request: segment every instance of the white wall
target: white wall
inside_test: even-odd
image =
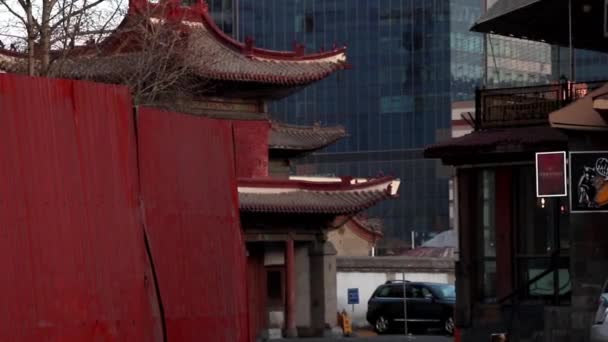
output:
[[[338,311],[346,310],[352,320],[353,327],[362,327],[370,325],[366,320],[367,302],[377,287],[383,284],[388,280],[402,279],[402,273],[366,272],[337,272],[337,289]],[[405,279],[411,281],[418,281],[442,283],[447,283],[451,280],[448,273],[405,273]],[[352,305],[348,305],[347,292],[348,288],[359,288],[359,300],[360,304],[356,304],[354,312],[352,310]]]

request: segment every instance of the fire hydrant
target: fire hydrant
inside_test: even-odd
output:
[[[342,310],[343,311],[338,313],[338,322],[342,329],[344,337],[345,336],[351,336],[352,334],[352,327],[351,320],[346,311]]]

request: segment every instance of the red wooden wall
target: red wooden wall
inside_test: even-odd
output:
[[[268,177],[268,142],[270,127],[269,121],[232,121],[234,133],[235,147],[237,170],[237,176],[247,178],[264,177]]]
[[[0,74],[0,274],[0,341],[163,341],[163,329],[170,341],[244,341],[248,340],[245,257],[239,226],[231,128],[228,123],[145,109],[141,110],[136,133],[131,101],[125,88],[81,82],[24,77]],[[149,254],[144,237],[144,228],[149,241]]]
[[[141,225],[138,214],[138,185],[130,98],[127,89],[93,84],[0,75],[0,272],[2,276],[0,283],[0,341],[159,341],[158,336],[152,336],[153,327],[150,297],[144,287],[145,257]]]
[[[249,247],[249,254],[247,260],[247,272],[248,276],[247,285],[248,291],[249,317],[251,341],[255,341],[255,337],[259,335],[263,328],[267,328],[267,321],[268,315],[266,299],[267,295],[266,269],[264,265],[264,252],[263,248],[257,248],[252,243]]]
[[[168,341],[204,341],[226,342],[243,341],[247,339],[247,311],[245,265],[245,247],[241,236],[234,169],[230,121],[221,121],[145,108],[138,113],[138,136],[142,193],[145,206],[145,224],[150,240],[151,249],[155,262],[167,325]]]

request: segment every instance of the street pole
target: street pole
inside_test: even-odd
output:
[[[402,277],[403,283],[402,281],[403,291],[403,299],[404,319],[404,333],[407,339],[408,335],[407,318],[407,302],[406,285],[405,272],[402,272]]]
[[[411,249],[415,249],[415,232],[413,229],[411,232]]]
[[[572,4],[572,0],[568,0],[568,6],[569,28],[569,42],[570,64],[570,81],[573,82],[575,81],[575,62],[574,60],[575,56],[573,45],[573,31]]]

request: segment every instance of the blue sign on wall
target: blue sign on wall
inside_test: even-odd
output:
[[[348,304],[359,304],[359,289],[357,288],[350,288],[346,291],[348,291]]]

